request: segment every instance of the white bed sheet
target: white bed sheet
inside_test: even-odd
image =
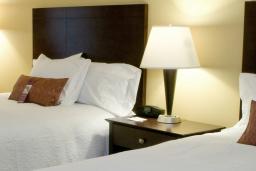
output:
[[[44,107],[34,104],[18,104],[17,102],[8,100],[7,101],[9,94],[0,94],[0,171],[29,171],[35,169],[42,168],[85,159],[101,156],[107,154],[108,123],[104,119],[114,116],[99,108],[92,106],[81,104],[77,104],[69,106]]]
[[[186,138],[167,142],[154,146],[138,150],[135,150],[98,158],[67,165],[60,166],[39,170],[42,171],[100,171],[102,170],[107,171],[154,171],[158,170],[179,171],[232,171],[250,171],[255,170],[256,147],[247,145],[243,145],[236,143],[246,127],[238,124],[234,127],[223,131],[219,133],[208,134]]]

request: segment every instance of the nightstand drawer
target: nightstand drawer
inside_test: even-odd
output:
[[[129,127],[117,124],[113,124],[112,130],[113,132],[112,136],[113,135],[112,139],[114,144],[120,146],[131,149],[134,149],[146,147],[153,145],[158,144],[165,141],[176,139],[177,137],[167,135],[152,131],[145,130],[136,128]]]

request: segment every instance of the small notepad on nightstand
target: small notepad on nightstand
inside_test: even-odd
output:
[[[147,119],[139,117],[130,117],[132,118],[128,118],[128,120],[139,122],[143,122],[147,120]]]

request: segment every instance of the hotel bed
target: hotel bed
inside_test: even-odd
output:
[[[108,130],[108,125],[105,119],[114,116],[108,112],[97,107],[83,104],[76,104],[67,106],[44,107],[34,104],[20,104],[15,101],[9,100],[8,99],[9,94],[0,94],[0,170],[28,170],[61,164],[62,163],[76,161],[88,158],[98,157],[107,154]]]
[[[77,103],[70,105],[62,105],[51,107],[43,107],[35,104],[27,103],[19,103],[8,99],[9,94],[0,94],[0,171],[28,171],[96,157],[107,154],[108,132],[108,124],[105,119],[117,116],[108,111],[94,105],[82,104]],[[68,56],[82,52],[84,58],[89,58],[92,62],[90,66],[94,65],[94,70],[100,70],[104,63],[118,63],[117,70],[125,63],[130,65],[127,70],[132,71],[132,67],[139,67],[142,57],[147,35],[147,5],[143,4],[135,5],[94,6],[82,7],[41,8],[33,9],[33,59],[39,59],[43,54],[44,61],[51,63],[51,59],[59,59],[64,60]],[[144,104],[145,90],[145,72],[140,70],[139,75],[142,79],[138,79],[138,87],[137,97],[132,96],[136,106],[140,106]],[[101,88],[97,85],[91,87],[100,90],[108,90],[113,92],[111,86],[123,85],[130,86],[131,78],[127,81],[120,83],[116,80],[110,85],[102,85],[115,78],[111,77],[101,81]],[[40,75],[45,70],[49,77],[51,74],[46,66],[47,69],[36,71],[31,70],[32,76],[39,77],[45,77]],[[64,66],[54,67],[50,66],[52,70],[64,69],[66,75],[73,71]],[[92,74],[89,81],[94,80],[94,84],[98,84],[97,80],[101,78]],[[109,94],[99,94],[106,99],[113,100],[107,96]],[[94,96],[95,92],[85,91],[87,95]],[[123,74],[125,76],[123,72],[117,72],[117,77]],[[130,92],[123,91],[123,94],[129,95]],[[124,115],[123,113],[118,113],[118,116]],[[37,60],[34,66],[39,65]],[[105,64],[109,67],[116,65],[111,65]],[[97,74],[101,76],[107,72],[103,72],[103,74]],[[70,61],[72,59],[67,59],[65,62]],[[120,106],[113,106],[118,109]],[[83,82],[77,77],[79,82]],[[32,75],[37,72],[38,75]]]

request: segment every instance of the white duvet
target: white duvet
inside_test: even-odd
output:
[[[69,106],[43,107],[33,104],[19,104],[14,101],[7,100],[9,94],[0,94],[0,171],[29,171],[35,169],[58,165],[68,162],[78,161],[89,158],[97,157],[106,154],[107,144],[108,124],[104,119],[114,116],[99,108],[82,104],[77,104]]]
[[[236,143],[244,130],[245,126],[235,126],[234,128],[226,130],[220,133],[201,135],[167,142],[143,149],[125,152],[95,159],[79,162],[72,164],[54,167],[40,170],[41,171],[118,171],[154,171],[158,170],[179,171],[252,171],[256,170],[255,164],[256,158],[256,147],[247,145],[243,145]]]

